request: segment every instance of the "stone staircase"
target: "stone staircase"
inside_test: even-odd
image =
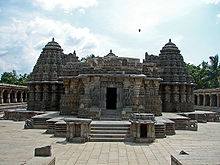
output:
[[[112,120],[110,121],[115,120],[117,120],[115,121],[121,120],[121,111],[119,110],[107,109],[103,109],[102,108],[101,113],[100,119],[103,120],[110,120],[108,121]]]
[[[90,141],[95,142],[123,142],[127,140],[129,136],[130,132],[130,123],[128,122],[112,122],[114,121],[109,122],[105,121],[107,122],[103,122],[91,123],[91,130],[90,137]]]

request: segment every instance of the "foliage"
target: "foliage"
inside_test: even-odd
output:
[[[94,56],[96,55],[92,54],[90,55],[89,55],[85,57],[81,58],[80,62],[81,61],[84,62],[88,59],[90,59],[95,58],[100,56]]]
[[[1,83],[11,84],[18,85],[27,85],[25,84],[29,79],[29,75],[25,73],[24,75],[20,74],[18,76],[15,70],[11,71],[13,72],[5,72],[1,74],[0,84]]]
[[[212,64],[208,64],[208,62],[203,61],[202,63],[197,66],[196,66],[192,64],[186,64],[187,68],[188,68],[189,72],[193,77],[195,81],[196,85],[196,89],[214,88],[220,87],[220,83],[218,81],[219,75],[220,77],[220,72],[219,59],[218,55],[214,56],[210,56],[210,63]]]

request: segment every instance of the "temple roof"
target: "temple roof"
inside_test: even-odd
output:
[[[166,44],[165,45],[162,49],[161,51],[176,51],[180,52],[180,51],[177,46],[173,43],[172,44],[171,39],[168,40],[170,41]]]
[[[109,54],[108,52],[108,54],[104,57],[117,57],[114,53],[113,54],[111,49]]]
[[[63,50],[60,45],[56,42],[55,43],[54,38],[52,38],[52,41],[48,42],[43,49],[44,50],[56,50],[63,51]]]

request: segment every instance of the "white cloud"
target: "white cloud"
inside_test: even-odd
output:
[[[85,14],[85,9],[81,8],[80,10],[79,8],[79,13],[84,14]]]
[[[5,54],[9,51],[5,50],[0,50],[0,56],[3,54]]]
[[[220,13],[216,15],[218,16],[216,17],[220,18]]]
[[[201,0],[204,2],[208,4],[218,4],[220,1],[220,0]]]
[[[97,5],[97,1],[95,0],[55,0],[51,1],[47,0],[34,0],[34,4],[37,5],[38,5],[42,8],[46,10],[52,10],[56,8],[57,7],[64,9],[66,11],[70,11],[77,8],[87,8],[91,6]]]
[[[95,37],[88,28],[76,28],[69,24],[66,24],[59,21],[55,21],[48,19],[36,17],[32,21],[28,22],[23,21],[14,19],[12,24],[9,26],[0,26],[0,40],[3,41],[0,46],[0,52],[4,52],[8,51],[4,57],[0,57],[0,73],[4,71],[10,71],[15,69],[21,72],[30,72],[40,54],[42,48],[55,36],[55,40],[59,43],[64,50],[65,53],[70,53],[76,50],[79,56],[84,56],[88,55],[92,53],[96,50],[98,42]]]

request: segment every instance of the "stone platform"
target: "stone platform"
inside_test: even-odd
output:
[[[185,160],[181,159],[181,157],[176,157],[185,164],[196,165],[205,165],[209,164],[216,165],[220,164],[220,123],[213,122],[203,123],[199,123],[199,128],[198,132],[182,130],[176,130],[176,136],[167,136],[167,138],[162,138],[156,139],[154,143],[148,144],[140,144],[125,142],[92,142],[80,144],[72,143],[67,143],[64,138],[51,136],[51,134],[44,134],[45,130],[43,129],[23,129],[24,122],[22,121],[15,122],[10,120],[0,120],[0,133],[1,131],[0,142],[1,145],[0,150],[0,164],[18,165],[26,163],[33,158],[35,148],[41,146],[52,145],[52,153],[56,160],[56,165],[120,165],[166,165],[171,164],[170,159],[171,155],[177,155],[183,150],[189,154]]]
[[[192,130],[196,131],[198,128],[196,119],[201,122],[202,121],[198,119],[204,119],[205,116],[205,121],[216,121],[218,116],[216,112],[195,111],[197,112],[191,112],[179,114],[175,113],[163,113],[163,115],[155,118],[155,138],[164,138],[168,135],[174,135],[176,130]],[[42,129],[46,129],[45,133],[52,134],[57,137],[66,137],[66,132],[67,128],[65,120],[67,118],[74,118],[74,116],[67,116],[59,115],[59,112],[46,112],[38,111],[16,110],[8,110],[4,112],[5,114],[5,119],[9,119],[18,121],[19,120],[23,120],[32,118],[33,122],[33,128]],[[93,120],[91,124],[90,132],[89,134],[88,141],[122,141],[126,142],[131,140],[130,125],[130,121],[101,121]],[[203,116],[198,118],[198,115]]]
[[[23,109],[14,110],[13,108],[13,110],[9,109],[10,110],[4,110],[4,114],[3,118],[5,119],[17,121],[24,121],[28,119],[30,119],[35,116],[37,115],[41,115],[45,113],[46,112],[38,111],[30,111]]]
[[[188,117],[194,120],[196,120],[201,123],[212,122],[218,122],[220,121],[220,117],[219,113],[210,111],[194,111],[196,112],[191,112],[181,113],[180,115]]]

